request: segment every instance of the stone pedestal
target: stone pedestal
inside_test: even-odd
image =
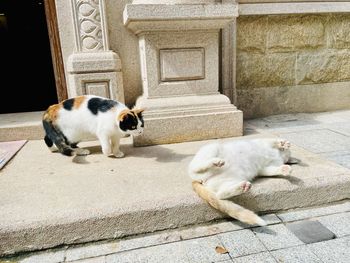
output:
[[[139,42],[141,69],[143,84],[143,96],[137,100],[137,106],[144,107],[145,131],[143,135],[134,138],[135,146],[171,143],[218,138],[238,136],[242,135],[243,118],[242,114],[230,101],[227,97],[219,93],[219,45],[220,29],[237,17],[237,6],[233,4],[222,5],[184,4],[171,5],[167,4],[134,4],[125,6],[124,15],[124,24],[139,37]]]
[[[69,58],[67,63],[68,79],[69,86],[74,88],[69,89],[69,97],[86,94],[91,94],[109,98],[124,102],[124,97],[121,67],[121,62],[117,54],[111,51],[101,51],[99,52],[84,52],[72,54]]]
[[[75,46],[76,51],[70,55],[67,62],[68,96],[73,97],[78,95],[91,94],[118,100],[124,103],[124,95],[122,74],[121,67],[121,62],[118,54],[109,49],[108,31],[105,12],[105,0],[99,0],[94,1],[86,0],[71,0],[72,6],[72,12],[74,20]]]

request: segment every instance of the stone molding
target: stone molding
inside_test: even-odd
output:
[[[350,12],[350,2],[316,2],[300,3],[296,2],[292,3],[285,3],[278,2],[274,3],[265,3],[239,4],[239,16],[250,15],[257,15],[292,14],[308,14],[331,13],[346,13]]]
[[[123,81],[121,69],[121,62],[118,54],[109,49],[108,32],[105,13],[105,4],[104,0],[71,0],[74,22],[75,40],[76,52],[70,55],[67,61],[68,83],[68,96],[72,97],[80,95],[91,94],[102,96],[124,102],[124,96]]]
[[[104,0],[71,0],[74,20],[75,32],[76,48],[78,52],[105,51],[109,49],[109,45],[104,11],[105,9],[104,4]]]

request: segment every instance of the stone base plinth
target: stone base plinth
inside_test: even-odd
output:
[[[145,128],[143,135],[134,137],[134,146],[142,146],[164,144],[200,140],[230,137],[242,136],[243,132],[243,113],[230,103],[226,96],[217,94],[219,95],[210,95],[163,98],[148,99],[142,98],[138,100],[137,106],[145,108],[144,114]]]
[[[99,52],[87,52],[75,53],[70,56],[67,63],[68,73],[68,82],[69,86],[68,93],[69,97],[87,94],[91,94],[109,98],[124,102],[124,97],[123,82],[121,68],[121,62],[119,57],[115,52],[109,51],[101,51]]]

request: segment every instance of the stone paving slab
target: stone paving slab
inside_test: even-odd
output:
[[[319,223],[320,222],[326,227],[332,231],[337,237],[350,236],[350,211],[346,213],[329,215],[320,217],[318,219]]]
[[[278,218],[279,218],[284,222],[296,221],[299,220],[312,218],[321,216],[336,214],[342,212],[346,212],[350,211],[350,202],[343,202],[339,203],[330,205],[322,206],[314,208],[309,208],[286,211],[286,212],[277,213]]]
[[[334,233],[324,226],[318,221],[314,220],[303,220],[297,222],[287,223],[286,226],[294,235],[298,237],[299,240],[306,244],[314,243],[328,240],[333,239],[336,237]]]
[[[284,248],[286,248],[303,244],[303,242],[298,239],[288,228],[282,224],[277,224],[279,225],[273,225],[265,227],[263,227],[253,228],[253,232],[255,233],[257,237],[264,245],[268,250],[274,250]]]
[[[323,261],[319,258],[305,245],[300,246],[282,249],[270,252],[276,260],[276,262],[291,263],[322,263]]]
[[[307,247],[325,263],[348,263],[350,258],[350,236],[342,238],[311,244],[307,245]]]
[[[207,206],[193,191],[190,179],[186,172],[187,166],[193,155],[207,141],[203,141],[145,147],[133,147],[130,138],[124,138],[121,148],[127,154],[124,159],[107,158],[101,154],[97,142],[86,142],[81,145],[88,147],[93,154],[86,157],[87,164],[76,164],[69,158],[56,153],[50,153],[42,140],[30,140],[0,174],[0,254],[9,254],[21,251],[30,251],[62,245],[109,239],[212,221],[226,216]],[[350,198],[350,171],[346,168],[326,160],[299,147],[293,146],[294,156],[303,161],[298,165],[293,166],[294,171],[290,178],[263,178],[254,182],[250,193],[244,194],[232,200],[258,212],[267,212],[321,204]],[[266,135],[254,134],[249,137],[265,137]]]

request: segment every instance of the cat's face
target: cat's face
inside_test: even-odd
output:
[[[144,123],[142,113],[145,109],[131,109],[133,110],[126,109],[121,112],[118,117],[119,125],[120,130],[127,134],[129,134],[135,136],[141,135],[143,133]]]

